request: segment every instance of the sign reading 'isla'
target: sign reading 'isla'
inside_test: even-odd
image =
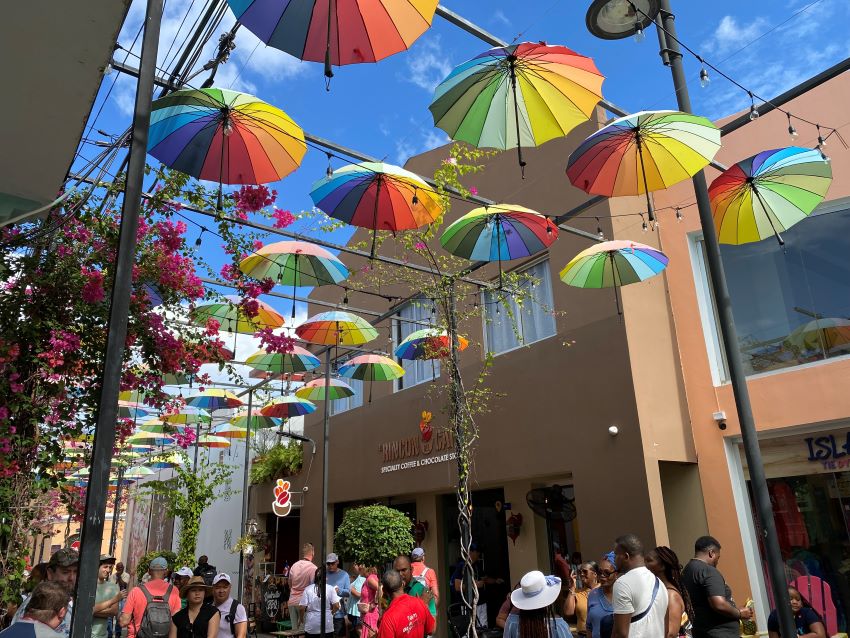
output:
[[[809,454],[808,461],[820,461],[837,460],[850,455],[850,432],[836,436],[837,435],[833,434],[823,436],[806,438],[805,443],[807,444]],[[844,443],[840,442],[843,437]]]

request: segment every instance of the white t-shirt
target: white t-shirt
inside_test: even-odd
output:
[[[220,613],[220,626],[218,638],[232,638],[231,627],[230,622],[227,618],[231,611],[234,600],[231,596],[221,604],[217,606]],[[246,609],[242,604],[238,604],[234,615],[233,622],[234,626],[248,621]]]
[[[614,614],[633,616],[643,614],[652,605],[651,609],[639,620],[630,625],[629,638],[665,638],[666,634],[665,618],[668,604],[668,596],[666,588],[646,567],[638,567],[630,570],[615,581],[613,589],[613,604]],[[653,601],[653,592],[657,581],[658,587]]]
[[[320,613],[321,599],[317,592],[316,586],[311,584],[307,586],[301,598],[300,605],[306,607],[304,630],[308,634],[319,634],[321,630],[321,618]],[[325,629],[326,633],[333,633],[333,616],[331,612],[331,606],[336,603],[340,602],[340,598],[333,587],[326,585],[326,596],[327,600],[325,612]]]

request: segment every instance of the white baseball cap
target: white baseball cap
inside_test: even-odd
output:
[[[187,577],[193,577],[193,572],[188,566],[184,566],[175,572],[176,576]]]
[[[225,573],[219,573],[214,577],[212,585],[215,585],[221,581],[225,581],[230,584],[232,582],[229,574]]]

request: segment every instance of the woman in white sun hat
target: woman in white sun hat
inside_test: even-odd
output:
[[[518,622],[506,622],[504,638],[572,638],[568,625],[556,612],[554,605],[561,591],[561,579],[555,576],[547,576],[536,570],[523,575],[520,586],[511,593],[511,604],[518,610],[510,615],[518,615]]]

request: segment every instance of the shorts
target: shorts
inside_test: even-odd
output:
[[[347,633],[347,629],[345,621],[345,617],[333,617],[333,632],[335,636],[340,637],[344,637]]]
[[[357,628],[361,623],[361,618],[360,616],[356,616],[349,614],[347,617],[351,628]]]

